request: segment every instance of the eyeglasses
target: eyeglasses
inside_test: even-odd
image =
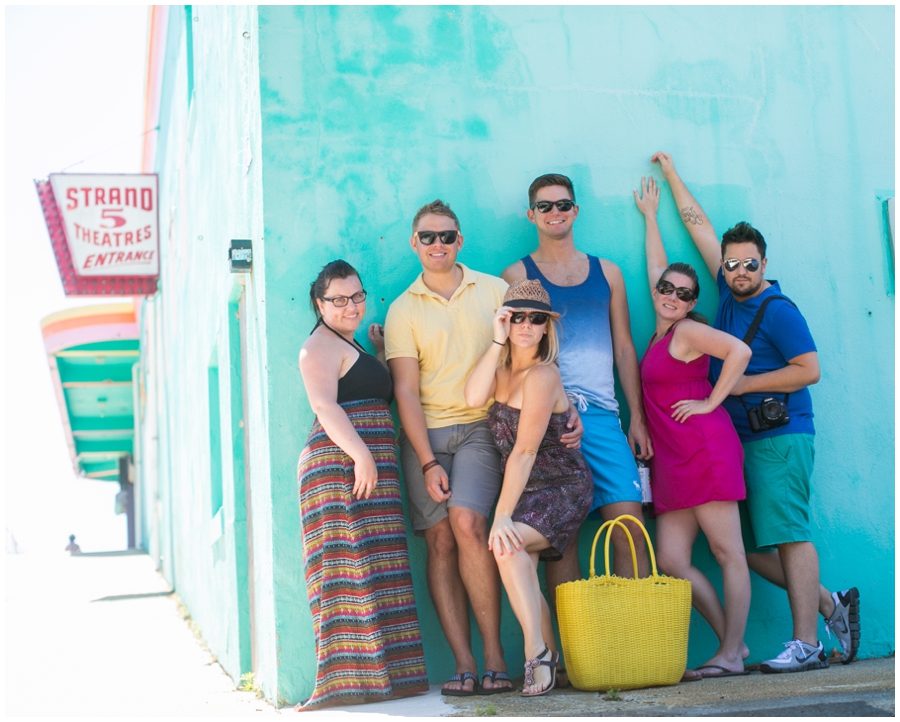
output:
[[[433,244],[437,237],[443,245],[450,245],[455,243],[458,239],[459,231],[455,230],[448,230],[439,232],[431,231],[420,231],[416,232],[420,242],[424,245],[428,246]]]
[[[757,271],[761,264],[760,260],[753,258],[746,258],[742,260],[735,258],[723,259],[723,267],[730,272],[736,271],[741,264],[746,269],[752,273]]]
[[[566,199],[555,201],[548,201],[544,200],[533,203],[530,207],[531,210],[537,209],[539,212],[544,213],[550,212],[554,206],[561,212],[566,212],[571,211],[575,204],[573,200]]]
[[[678,299],[685,302],[690,302],[696,299],[697,296],[695,290],[684,287],[677,287],[672,283],[666,280],[660,280],[656,285],[656,290],[661,294],[666,296],[670,295],[674,292]]]
[[[321,297],[323,298],[320,300],[331,302],[335,307],[340,308],[348,306],[348,302],[352,300],[354,304],[359,305],[363,303],[367,297],[367,293],[364,289],[350,296],[337,296],[330,298]]]
[[[542,312],[534,312],[530,313],[522,312],[514,312],[510,317],[510,324],[522,324],[526,319],[533,325],[538,326],[546,324],[549,318],[549,314]]]

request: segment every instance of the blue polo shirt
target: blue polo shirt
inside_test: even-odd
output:
[[[753,375],[784,368],[790,359],[817,350],[805,319],[793,305],[781,300],[774,300],[767,305],[760,326],[751,344],[752,357],[744,374]],[[759,433],[752,433],[746,411],[738,396],[728,396],[722,406],[729,412],[741,441],[754,441],[780,435],[801,433],[814,434],[812,401],[807,387],[790,394],[787,405],[791,421],[783,426]],[[719,305],[714,327],[743,340],[762,302],[770,295],[784,296],[777,281],[770,281],[771,286],[757,296],[743,301],[736,300],[727,285],[721,268],[717,276],[719,291]],[[783,399],[784,393],[756,393],[743,395],[748,408],[758,405],[762,399],[771,396]],[[710,379],[714,385],[721,372],[723,361],[711,356],[710,363]]]

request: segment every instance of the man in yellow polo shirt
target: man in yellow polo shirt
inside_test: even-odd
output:
[[[444,632],[456,660],[456,674],[443,686],[444,695],[494,694],[512,690],[500,638],[500,579],[489,548],[487,519],[501,487],[500,458],[486,420],[487,406],[477,409],[468,408],[462,392],[469,373],[492,340],[492,317],[501,304],[507,285],[502,279],[474,271],[455,262],[464,242],[455,213],[439,199],[421,208],[414,217],[410,243],[424,270],[411,285],[389,308],[385,325],[386,356],[392,375],[401,423],[400,448],[412,522],[416,533],[425,537],[427,548],[427,576],[430,593]],[[479,685],[476,662],[471,650],[467,600],[471,605],[483,639],[486,670]]]

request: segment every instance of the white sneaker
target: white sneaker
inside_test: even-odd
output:
[[[829,666],[821,641],[816,648],[797,639],[795,639],[785,644],[786,649],[775,658],[760,664],[760,672],[765,673],[779,673],[800,672],[828,668]]]
[[[859,612],[859,593],[856,587],[840,592],[835,592],[831,595],[835,605],[835,609],[831,616],[825,621],[826,630],[830,638],[833,631],[843,650],[841,660],[842,664],[848,664],[855,658],[859,647],[860,635]]]

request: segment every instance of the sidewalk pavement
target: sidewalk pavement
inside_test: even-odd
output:
[[[124,552],[102,555],[43,557],[7,554],[5,598],[6,640],[6,716],[212,717],[294,715],[293,707],[278,710],[248,693],[239,691],[178,613],[176,600],[146,554]],[[495,716],[512,717],[662,716],[894,716],[894,658],[831,665],[829,669],[799,674],[734,677],[609,695],[566,689],[538,698],[524,698],[514,693],[484,697],[442,697],[437,684],[426,694],[412,698],[304,713],[316,719],[343,717],[381,719],[391,717]]]

